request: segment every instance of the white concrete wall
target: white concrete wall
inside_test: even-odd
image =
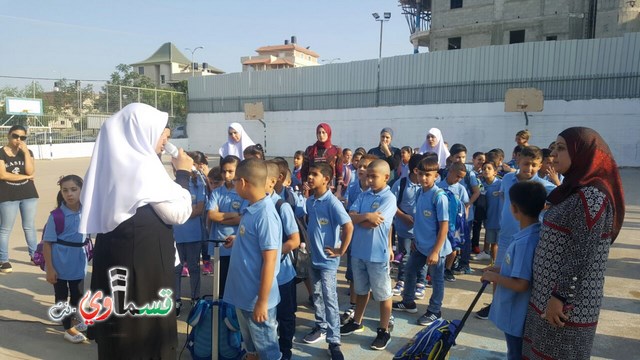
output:
[[[531,144],[546,147],[563,129],[574,126],[586,126],[597,130],[609,144],[619,166],[640,166],[640,99],[618,99],[612,100],[564,101],[545,101],[543,112],[529,114],[530,123],[526,127],[523,113],[504,113],[504,103],[448,104],[312,111],[269,112],[264,115],[267,126],[267,156],[292,156],[296,150],[302,150],[315,141],[315,127],[321,122],[328,122],[333,128],[333,142],[340,146],[354,148],[362,146],[368,149],[377,145],[380,129],[389,126],[395,130],[393,145],[399,147],[406,145],[418,147],[423,143],[429,128],[436,127],[442,130],[445,141],[451,145],[455,143],[464,143],[471,154],[476,151],[487,151],[496,147],[502,148],[509,156],[515,144],[514,139],[516,131],[527,128],[532,132]],[[189,149],[217,154],[219,148],[227,139],[227,125],[232,122],[240,122],[253,140],[264,144],[264,132],[262,124],[257,121],[246,121],[243,113],[214,113],[210,114],[189,114],[187,121],[189,140]]]
[[[84,143],[54,144],[52,145],[47,144],[41,145],[28,145],[29,149],[33,152],[35,159],[50,159],[73,158],[91,157],[95,143],[93,142],[86,142]],[[186,150],[190,150],[189,145],[189,139],[169,139],[173,144]]]

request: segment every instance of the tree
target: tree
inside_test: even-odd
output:
[[[108,85],[117,85],[134,87],[149,88],[156,88],[155,83],[149,78],[134,71],[132,66],[125,64],[120,64],[116,66],[116,71],[111,74],[110,79],[111,79],[108,83]]]

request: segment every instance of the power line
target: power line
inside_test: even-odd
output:
[[[76,81],[93,82],[107,82],[110,80],[94,79],[80,79],[58,78],[52,78],[34,77],[12,76],[4,75],[0,75],[0,78],[18,79],[35,80],[49,80],[53,81],[62,80]]]

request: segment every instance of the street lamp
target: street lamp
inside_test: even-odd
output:
[[[203,46],[199,46],[191,50],[190,48],[186,48],[184,49],[191,52],[191,61],[192,73],[192,77],[194,77],[194,53],[199,49],[204,49],[204,47]]]
[[[377,70],[377,76],[376,97],[376,106],[379,106],[380,102],[380,68],[381,62],[382,48],[383,26],[384,22],[389,21],[391,17],[391,12],[384,12],[382,19],[378,13],[373,13],[372,15],[375,21],[380,22],[380,31],[379,50],[379,54]]]
[[[382,19],[378,13],[373,13],[372,16],[374,17],[375,21],[379,21],[380,23],[380,33],[379,52],[379,58],[381,58],[382,46],[383,25],[385,21],[389,21],[391,17],[391,13],[389,12],[385,12],[384,11]]]
[[[339,61],[342,59],[340,58],[332,58],[330,59],[325,59],[319,60],[323,63],[331,64],[335,61]]]

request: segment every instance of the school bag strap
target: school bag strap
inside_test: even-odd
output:
[[[59,207],[50,212],[53,218],[55,226],[56,235],[60,235],[64,230],[65,218],[64,214],[61,208]]]
[[[400,204],[403,198],[404,192],[407,185],[407,177],[405,177],[400,179],[399,190],[397,198],[397,206],[399,210],[400,208]]]

